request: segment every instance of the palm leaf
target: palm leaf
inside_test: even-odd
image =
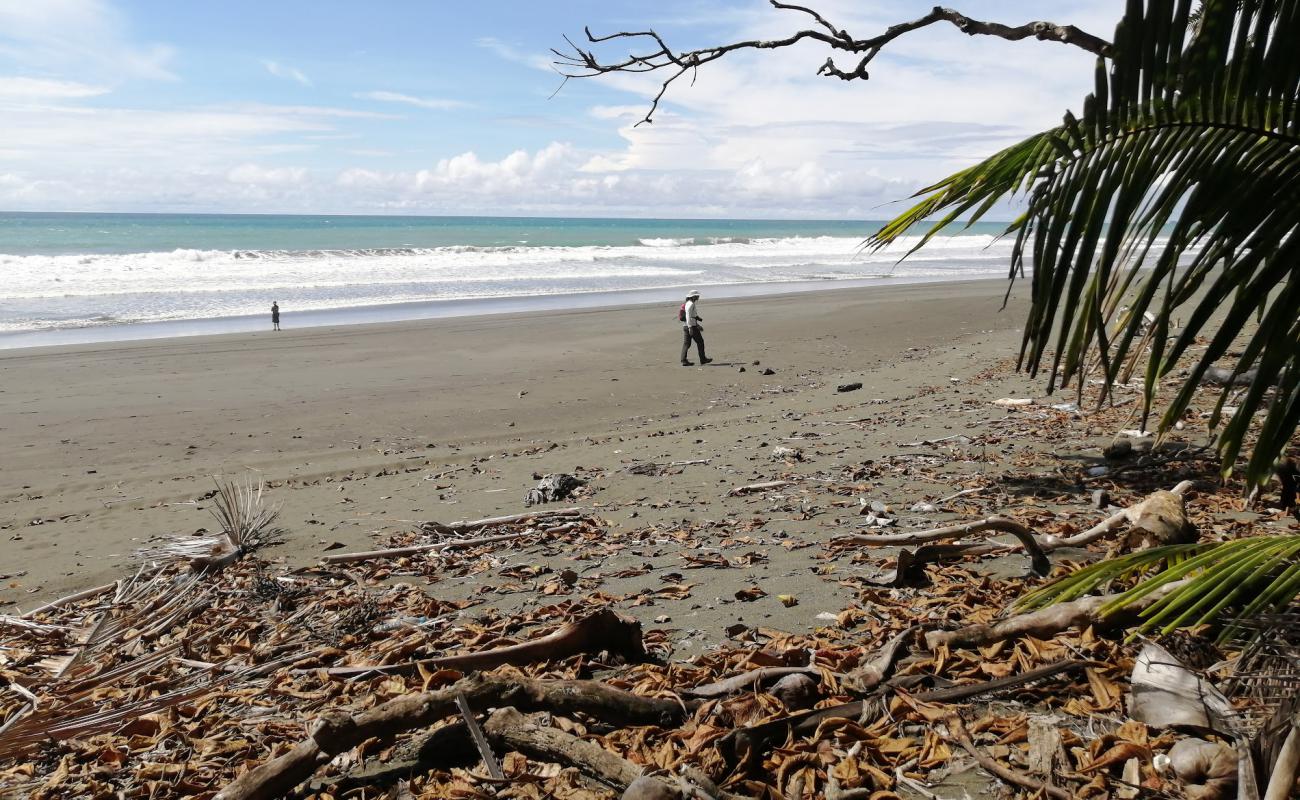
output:
[[[1141,622],[1135,634],[1159,628],[1164,634],[1180,627],[1214,624],[1226,617],[1228,610],[1236,610],[1238,619],[1249,619],[1259,615],[1282,610],[1300,596],[1300,534],[1245,538],[1226,542],[1166,546],[1142,550],[1085,567],[1023,596],[1016,605],[1031,609],[1071,600],[1138,576],[1138,582],[1116,596],[1100,609],[1106,615],[1121,611],[1165,585],[1188,577],[1188,582],[1169,593],[1140,613]],[[1231,639],[1238,632],[1236,624],[1228,624],[1221,632],[1220,641]]]
[[[1074,382],[1080,391],[1091,371],[1098,372],[1107,389],[1129,371],[1145,349],[1143,418],[1145,428],[1161,382],[1186,357],[1191,367],[1180,389],[1167,401],[1157,428],[1163,433],[1187,412],[1206,370],[1221,358],[1235,357],[1235,371],[1257,370],[1228,420],[1219,419],[1233,387],[1225,385],[1211,425],[1223,425],[1217,440],[1226,473],[1232,469],[1257,421],[1259,429],[1243,475],[1251,488],[1267,482],[1300,422],[1300,66],[1300,0],[1208,0],[1193,17],[1190,0],[1132,0],[1116,32],[1112,61],[1098,60],[1095,87],[1078,116],[1067,113],[1061,125],[1028,138],[921,191],[918,203],[872,235],[870,245],[883,248],[917,224],[929,225],[916,248],[955,222],[975,223],[999,201],[1020,196],[1028,209],[1006,229],[1015,236],[1009,276],[1013,281],[1032,263],[1030,305],[1019,365],[1034,375],[1048,369],[1049,391]],[[1203,352],[1192,354],[1201,336],[1210,340]],[[1186,316],[1181,330],[1174,330],[1175,313]]]

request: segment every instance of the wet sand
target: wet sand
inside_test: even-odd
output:
[[[292,566],[314,563],[328,546],[366,550],[422,520],[452,521],[520,511],[535,473],[578,471],[591,480],[590,494],[579,502],[624,529],[691,523],[761,511],[780,518],[781,534],[819,542],[856,523],[857,498],[823,498],[814,514],[782,513],[771,497],[726,498],[731,486],[798,473],[812,476],[904,451],[906,443],[968,431],[1006,414],[989,400],[1043,389],[1022,375],[977,376],[1016,353],[1024,307],[1017,298],[1002,312],[1002,280],[819,292],[700,303],[713,365],[685,369],[677,364],[681,337],[673,306],[653,305],[309,329],[274,332],[0,351],[0,608],[27,608],[71,591],[109,581],[134,568],[133,551],[151,539],[214,527],[206,507],[215,476],[260,475],[281,507],[286,541],[263,554]],[[762,567],[706,572],[707,596],[723,598],[747,584],[807,584],[808,551],[774,546]],[[885,476],[870,491],[899,509],[938,496],[987,465],[959,459],[946,486]],[[809,626],[817,611],[841,609],[831,582],[816,581],[800,606],[761,609],[788,627]],[[711,459],[658,477],[629,474],[620,468],[631,462]],[[611,556],[681,567],[680,555],[667,546]],[[773,462],[771,448],[793,438],[808,452],[804,463]],[[888,409],[888,425],[837,426],[824,423],[879,414]],[[699,629],[705,635],[733,612],[705,607]],[[430,591],[470,594],[476,587],[441,585]],[[851,381],[864,388],[841,395],[835,387]],[[490,601],[502,606],[527,599],[505,596]]]

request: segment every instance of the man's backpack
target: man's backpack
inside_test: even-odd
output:
[[[685,302],[683,302],[679,309],[678,320],[680,322],[686,322]]]

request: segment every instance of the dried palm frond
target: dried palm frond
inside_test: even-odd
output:
[[[279,507],[265,504],[263,499],[264,485],[259,478],[255,485],[251,477],[246,477],[242,483],[235,480],[223,482],[214,479],[217,488],[210,511],[220,525],[220,532],[193,537],[171,538],[158,545],[140,550],[137,555],[143,559],[168,561],[178,559],[187,561],[196,569],[220,568],[267,543],[278,529],[272,527],[279,514]]]
[[[255,488],[249,476],[242,485],[232,480],[225,483],[217,482],[218,492],[214,497],[211,512],[218,521],[231,546],[242,552],[247,552],[263,544],[272,531],[271,527],[279,513],[279,506],[268,506],[263,503],[264,484],[259,478]]]

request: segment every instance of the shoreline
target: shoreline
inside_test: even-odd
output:
[[[987,276],[955,279],[950,276],[908,276],[885,276],[869,278],[689,285],[581,293],[440,299],[293,312],[282,308],[282,320],[286,331],[457,318],[577,310],[629,308],[678,301],[685,290],[698,289],[708,299],[723,300],[794,295],[821,292],[921,285],[1005,282],[1007,278]],[[0,332],[0,351],[146,341],[252,333],[267,330],[270,313],[259,315],[158,321],[24,331]]]

